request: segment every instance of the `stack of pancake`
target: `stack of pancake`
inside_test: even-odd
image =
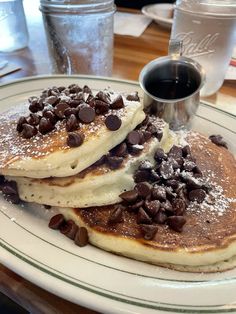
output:
[[[20,200],[47,205],[65,207],[87,207],[114,204],[121,200],[119,196],[123,191],[134,188],[133,174],[141,160],[148,160],[153,164],[155,151],[159,146],[167,149],[171,144],[168,125],[162,120],[150,115],[145,114],[137,93],[123,95],[107,91],[93,92],[86,86],[82,88],[75,84],[65,88],[59,87],[45,90],[39,97],[31,97],[26,105],[8,112],[0,118],[0,133],[2,140],[0,146],[0,173],[6,177],[8,181],[13,181],[17,183]],[[47,121],[51,122],[54,118],[54,125],[44,128]],[[33,130],[31,134],[29,130]]]
[[[0,185],[6,198],[14,203],[22,200],[56,207],[63,216],[63,224],[72,220],[81,227],[85,227],[88,231],[90,243],[109,251],[139,260],[183,271],[217,271],[231,268],[236,265],[236,215],[235,211],[236,187],[236,162],[223,141],[214,143],[203,136],[195,133],[173,134],[165,122],[151,114],[151,110],[145,113],[137,93],[122,94],[107,90],[93,92],[87,85],[82,88],[76,84],[65,87],[55,87],[44,90],[40,96],[30,97],[29,102],[2,115],[0,119],[0,181]],[[227,224],[227,231],[223,226]]]

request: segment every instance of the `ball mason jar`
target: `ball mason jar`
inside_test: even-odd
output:
[[[40,3],[40,10],[42,11],[49,52],[51,60],[53,73],[74,74],[88,74],[104,76],[112,76],[113,52],[113,18],[115,10],[114,0],[41,0]]]
[[[194,59],[202,65],[206,72],[206,82],[201,91],[201,96],[208,96],[215,93],[222,85],[231,59],[234,47],[236,43],[236,0],[177,0],[175,9],[173,25],[171,35],[171,39],[181,40],[183,43],[183,55]]]

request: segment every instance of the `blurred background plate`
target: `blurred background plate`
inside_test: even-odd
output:
[[[161,4],[156,4],[144,6],[142,9],[142,13],[148,17],[151,18],[157,23],[162,26],[166,28],[171,28],[173,23],[173,19],[174,5],[165,3],[159,3]]]

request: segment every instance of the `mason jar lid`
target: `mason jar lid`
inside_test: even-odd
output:
[[[223,17],[235,18],[236,16],[236,0],[177,0],[176,3],[176,8],[182,10],[187,11],[190,13],[220,17],[225,18]]]
[[[40,0],[40,10],[44,13],[61,13],[80,14],[93,13],[110,12],[114,12],[115,10],[114,0]]]

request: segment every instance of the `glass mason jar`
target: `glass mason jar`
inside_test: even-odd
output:
[[[9,52],[24,48],[28,45],[28,34],[25,16],[23,7],[22,0],[0,0],[0,52]]]
[[[232,55],[234,46],[236,43],[236,0],[177,0],[176,5],[172,30],[171,39],[183,40],[183,55],[194,59],[202,65],[206,72],[206,82],[201,92],[201,96],[208,96],[215,93],[222,86]]]
[[[111,76],[112,72],[113,56],[113,18],[115,10],[114,0],[40,0],[40,10],[42,11],[47,38],[49,52],[53,66],[52,73],[77,74],[89,74],[107,76]]]

